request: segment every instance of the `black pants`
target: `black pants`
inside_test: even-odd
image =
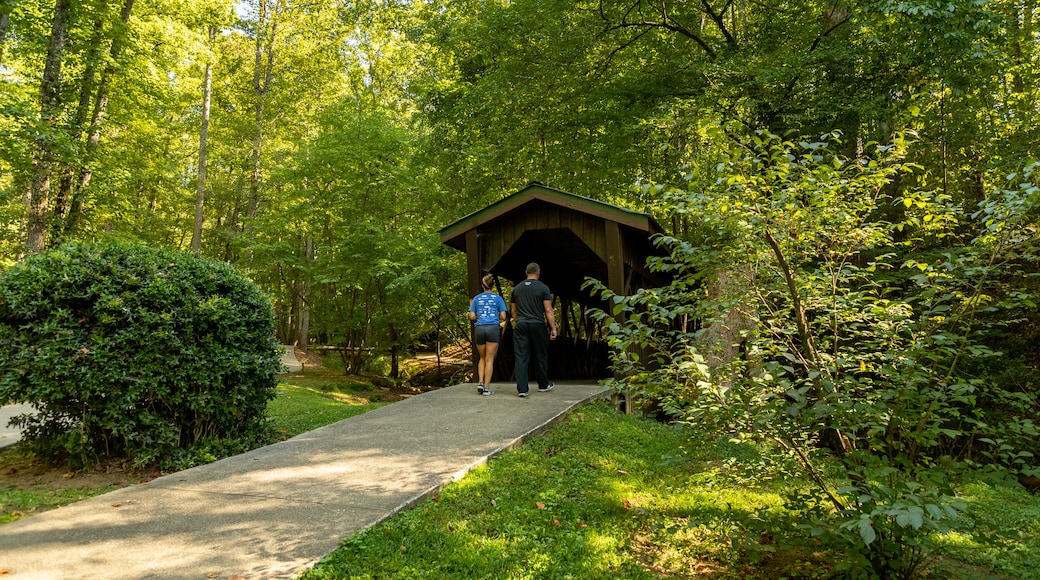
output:
[[[549,339],[547,327],[544,323],[533,323],[526,322],[514,324],[514,340],[515,370],[518,393],[526,393],[529,389],[529,366],[532,355],[534,357],[536,378],[539,388],[545,388],[549,385],[548,372],[548,347]]]

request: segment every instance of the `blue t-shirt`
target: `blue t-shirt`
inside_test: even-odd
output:
[[[471,302],[469,311],[477,314],[476,325],[498,325],[500,321],[499,313],[506,312],[506,306],[503,298],[497,294],[489,291],[476,295]]]

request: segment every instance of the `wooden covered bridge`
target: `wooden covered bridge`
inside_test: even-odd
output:
[[[645,268],[646,257],[660,253],[652,244],[651,237],[662,232],[660,225],[649,215],[555,189],[532,181],[521,190],[441,229],[441,242],[467,254],[467,288],[470,297],[481,291],[480,279],[487,273],[495,275],[499,291],[508,303],[512,287],[525,278],[526,264],[536,261],[541,267],[541,279],[553,292],[559,329],[559,338],[550,345],[550,376],[554,379],[596,379],[610,376],[608,353],[602,329],[587,315],[589,307],[606,308],[600,299],[581,289],[587,277],[597,279],[617,294],[629,295],[640,288],[664,285],[668,279]],[[507,325],[496,361],[495,381],[512,380],[514,363],[511,325]]]

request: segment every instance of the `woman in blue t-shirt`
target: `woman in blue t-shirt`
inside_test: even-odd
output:
[[[490,395],[494,393],[490,387],[493,371],[494,361],[502,331],[500,323],[506,320],[506,306],[502,297],[491,291],[495,276],[488,274],[483,277],[482,282],[483,291],[472,299],[469,309],[469,319],[475,323],[474,340],[478,350],[479,358],[477,371],[478,377],[478,393],[485,395]]]

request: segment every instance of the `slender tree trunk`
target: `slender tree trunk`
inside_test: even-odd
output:
[[[193,234],[191,245],[191,251],[197,255],[201,254],[201,241],[203,221],[204,195],[206,184],[206,176],[207,162],[206,158],[211,101],[212,75],[212,63],[208,60],[205,67],[202,95],[202,115],[200,131],[198,166]],[[215,38],[216,27],[209,27],[209,38],[211,46]]]
[[[89,129],[86,147],[85,160],[80,175],[78,184],[72,195],[72,203],[66,225],[66,231],[72,231],[82,217],[85,191],[92,178],[92,160],[99,146],[101,126],[106,112],[112,77],[115,73],[115,65],[121,54],[126,35],[125,27],[129,20],[135,0],[125,0],[120,16],[120,30],[114,35],[110,50],[110,58],[99,82]]]
[[[1024,92],[1024,82],[1021,73],[1018,72],[1023,63],[1023,44],[1034,42],[1031,38],[1024,37],[1021,28],[1020,16],[1024,15],[1019,13],[1018,4],[1014,2],[1011,16],[1008,20],[1008,36],[1010,37],[1011,45],[1010,49],[1012,62],[1016,65],[1012,74],[1012,92],[1017,94]]]
[[[48,204],[54,160],[52,138],[49,134],[62,107],[60,87],[61,67],[67,38],[66,37],[70,18],[71,0],[56,0],[51,32],[40,91],[40,125],[35,139],[33,155],[33,176],[28,197],[29,204],[26,228],[26,253],[33,254],[42,251],[46,246]]]
[[[310,317],[309,298],[309,292],[310,288],[309,275],[305,273],[301,278],[297,294],[297,300],[298,326],[297,330],[296,345],[302,350],[309,351],[309,321]],[[312,236],[306,233],[303,244],[304,256],[308,272],[310,268],[310,263],[314,258],[314,245]]]
[[[1035,33],[1033,19],[1034,13],[1036,10],[1036,4],[1035,0],[1025,0],[1023,7],[1022,37],[1025,41],[1022,46],[1022,54],[1023,62],[1030,63],[1032,62],[1034,52],[1034,37]],[[1022,86],[1023,91],[1028,87],[1023,79]]]
[[[5,12],[6,13],[0,14],[0,64],[3,64],[3,51],[6,43],[7,33],[9,26],[10,14]]]
[[[261,166],[263,139],[263,126],[264,114],[273,76],[274,54],[274,46],[277,30],[277,15],[280,9],[280,0],[276,0],[272,9],[268,15],[268,0],[260,0],[259,5],[258,31],[255,47],[255,63],[253,83],[255,101],[254,116],[254,131],[251,154],[250,188],[246,214],[248,218],[254,218],[259,204],[259,195],[261,176]],[[263,33],[269,19],[270,29]]]
[[[80,83],[78,103],[74,114],[68,125],[70,142],[79,146],[91,108],[91,102],[94,96],[100,62],[101,47],[104,41],[103,23],[100,19],[94,22],[94,33],[89,46],[85,67]],[[53,207],[50,228],[50,244],[61,244],[67,231],[66,222],[70,208],[72,193],[77,174],[75,160],[67,160],[61,166],[61,175],[56,192],[53,196]]]

